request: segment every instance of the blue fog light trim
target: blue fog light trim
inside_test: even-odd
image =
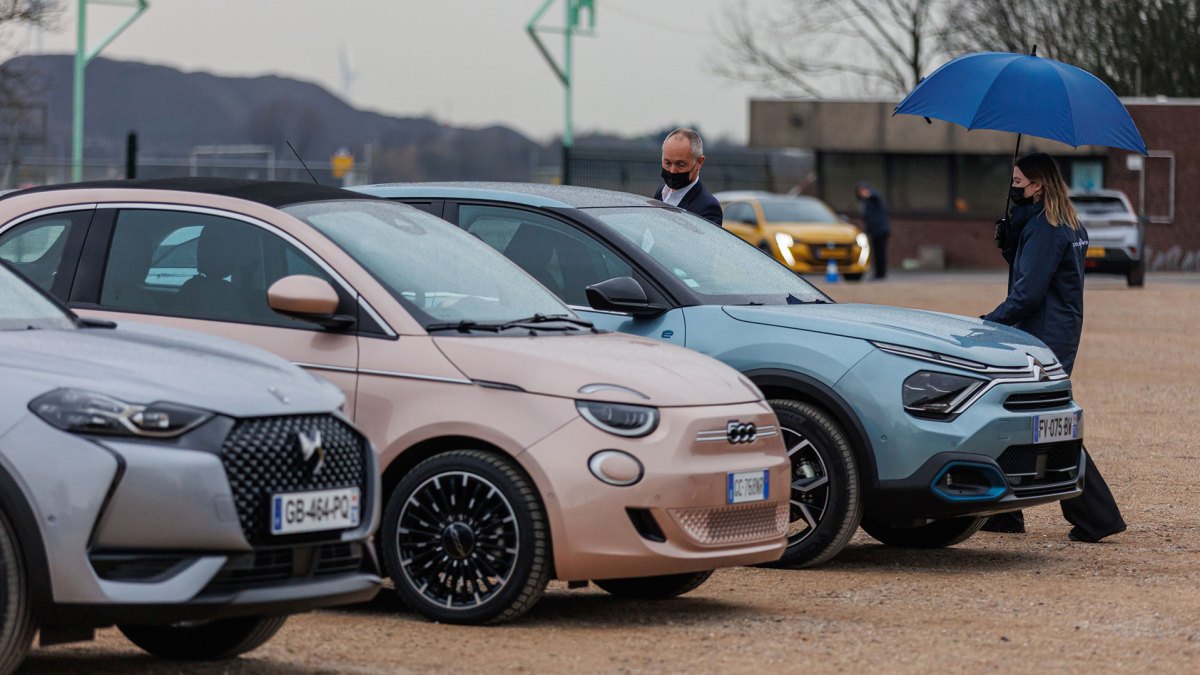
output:
[[[1005,494],[1008,488],[1005,478],[995,466],[980,463],[955,461],[948,464],[941,469],[930,484],[931,490],[940,497],[950,502],[967,502],[990,501],[998,499]],[[947,473],[955,467],[967,467],[979,470],[989,479],[990,486],[987,491],[981,494],[967,495],[957,495],[946,492],[937,485]]]

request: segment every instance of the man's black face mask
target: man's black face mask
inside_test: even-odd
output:
[[[691,170],[680,172],[670,172],[667,168],[663,168],[661,172],[662,177],[667,187],[673,190],[681,189],[691,183],[690,174]]]
[[[1010,187],[1009,197],[1013,204],[1017,206],[1024,206],[1032,203],[1032,199],[1024,196],[1024,187]]]

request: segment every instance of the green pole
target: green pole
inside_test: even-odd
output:
[[[563,162],[561,182],[565,185],[571,185],[570,157],[573,143],[573,34],[576,29],[577,13],[573,6],[575,0],[568,0],[564,3],[566,10],[566,28],[564,32],[564,114],[565,118],[562,142],[563,150]]]
[[[77,27],[77,41],[73,72],[72,141],[72,182],[79,182],[82,178],[84,126],[84,90],[86,65],[148,9],[148,0],[78,0]],[[127,17],[94,48],[89,52],[87,48],[86,13],[88,2],[111,5],[135,7],[134,13]]]

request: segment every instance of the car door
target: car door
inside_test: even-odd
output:
[[[297,241],[264,221],[224,211],[161,205],[148,205],[98,210],[84,247],[69,304],[78,313],[116,320],[133,320],[201,332],[244,342],[271,351],[335,383],[347,394],[346,414],[353,416],[357,387],[358,339],[354,329],[331,330],[274,312],[267,303],[267,289],[280,278],[301,273],[324,279],[336,289],[340,298],[338,313],[357,315],[357,296],[318,258]]]
[[[597,239],[576,224],[545,213],[519,207],[484,203],[459,202],[450,204],[445,215],[458,225],[502,253],[554,293],[574,310],[601,329],[631,333],[668,341],[680,345],[684,345],[685,333],[682,312],[676,308],[652,319],[636,319],[625,313],[594,310],[588,305],[586,287],[616,277],[634,277],[645,289],[649,287],[644,278],[618,251]]]

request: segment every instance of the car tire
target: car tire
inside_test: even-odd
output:
[[[983,517],[974,517],[968,516],[934,521],[925,525],[911,528],[893,527],[866,517],[862,522],[862,528],[871,536],[885,545],[896,547],[930,549],[947,547],[962,543],[979,531],[987,519]]]
[[[695,590],[711,577],[713,570],[699,572],[669,575],[601,580],[593,581],[597,586],[610,594],[620,598],[652,600],[676,597]]]
[[[416,465],[400,482],[389,499],[379,543],[397,594],[407,605],[428,618],[442,623],[469,624],[503,623],[523,615],[539,600],[553,573],[551,545],[545,510],[531,481],[510,458],[491,451],[461,450],[436,455]]]
[[[228,659],[251,651],[265,644],[282,628],[288,616],[264,616],[240,617],[197,624],[157,625],[118,625],[119,630],[132,642],[145,651],[157,657],[170,660],[197,661]]]
[[[781,434],[791,462],[791,516],[788,528],[788,544],[780,560],[767,566],[798,568],[818,565],[834,557],[847,545],[857,529],[863,513],[862,495],[857,465],[848,437],[835,419],[819,407],[801,401],[777,399],[769,401],[779,420]]]
[[[1135,264],[1126,271],[1127,286],[1131,287],[1143,287],[1145,283],[1145,260],[1140,260]]]
[[[0,512],[0,623],[0,673],[10,673],[16,670],[28,654],[36,629],[31,606],[28,578],[19,546],[12,527],[5,515]]]

